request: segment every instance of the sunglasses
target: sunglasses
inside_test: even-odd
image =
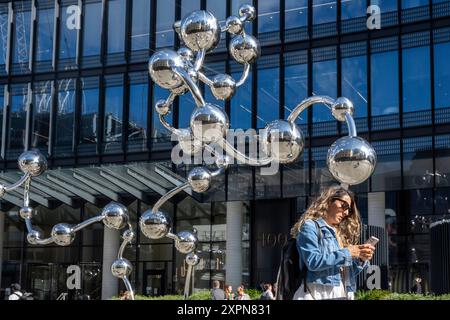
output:
[[[349,210],[348,211],[348,215],[351,215],[353,213],[351,207],[351,205],[347,203],[347,202],[343,200],[338,198],[334,198],[333,200],[338,200],[341,204],[340,208],[341,208],[345,211]]]

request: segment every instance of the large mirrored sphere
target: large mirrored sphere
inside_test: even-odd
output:
[[[225,137],[229,126],[229,119],[226,113],[219,107],[215,105],[207,103],[204,106],[196,108],[191,115],[190,122],[190,126],[195,138],[203,142],[208,143],[214,142],[219,140]]]
[[[202,142],[197,139],[195,139],[190,128],[182,128],[178,130],[179,132],[178,136],[177,136],[180,148],[182,149],[185,154],[189,155],[193,155],[198,153],[203,150],[202,149]]]
[[[369,143],[362,138],[346,136],[335,141],[328,151],[327,159],[327,163],[329,170],[335,179],[342,183],[350,185],[354,185],[362,183],[370,177],[375,169],[377,158],[375,151]]]
[[[345,121],[345,114],[348,113],[353,116],[354,110],[354,106],[350,99],[343,97],[339,97],[341,98],[336,99],[334,104],[332,106],[332,113],[336,120],[341,121]]]
[[[182,231],[178,233],[177,234],[177,239],[175,242],[175,246],[177,250],[181,253],[186,254],[193,252],[196,249],[197,245],[197,240],[196,236],[192,233],[188,231]]]
[[[24,206],[19,210],[19,214],[22,219],[31,219],[33,216],[33,208],[32,208],[28,206]]]
[[[57,245],[62,246],[67,246],[71,244],[75,238],[75,234],[72,230],[71,226],[67,224],[63,223],[61,223],[56,225],[52,228],[51,235],[52,239]]]
[[[140,227],[143,234],[147,237],[151,239],[160,239],[166,236],[169,232],[171,228],[171,222],[169,217],[165,213],[159,210],[153,214],[152,210],[148,210],[143,213],[140,219]]]
[[[149,61],[149,72],[151,77],[153,81],[161,87],[167,89],[174,90],[184,88],[184,83],[181,77],[176,74],[173,70],[175,68],[185,68],[185,64],[182,58],[175,51],[167,49],[163,49],[156,52],[152,55]]]
[[[18,161],[18,165],[21,171],[25,173],[29,173],[32,176],[38,176],[44,172],[47,168],[47,160],[39,151],[35,150],[29,150],[31,151],[26,151],[22,153],[19,157]]]
[[[118,203],[112,202],[105,206],[102,212],[102,216],[104,217],[103,222],[108,228],[115,229],[121,229],[127,225],[129,218],[128,212],[126,207]]]
[[[111,266],[111,271],[113,275],[114,276],[118,278],[122,279],[129,276],[131,274],[132,270],[132,265],[129,260],[125,259],[126,258],[123,258],[115,260]]]
[[[231,98],[234,94],[236,90],[236,83],[234,79],[230,76],[225,74],[219,74],[215,76],[214,76],[212,80],[213,83],[211,87],[211,90],[215,98],[219,100],[227,100]]]
[[[295,161],[303,151],[304,145],[304,135],[297,125],[284,120],[275,120],[267,125],[261,136],[261,141],[263,150],[266,154],[275,158],[280,163],[290,163]]]
[[[202,10],[192,12],[183,19],[181,23],[181,29],[180,31],[182,39],[187,47],[194,51],[199,51],[204,49],[208,51],[216,47],[220,39],[220,27],[217,20],[209,11]]]
[[[259,41],[254,37],[250,35],[244,34],[246,35],[237,35],[231,40],[229,49],[230,53],[235,60],[239,63],[243,64],[248,63],[250,64],[256,61],[256,60],[260,55],[260,48]]]
[[[28,243],[35,245],[36,245],[38,240],[41,239],[40,233],[38,231],[34,230],[33,230],[27,234],[27,239]]]
[[[256,17],[256,10],[254,6],[247,4],[243,4],[239,9],[239,16],[241,17],[248,16],[247,21],[253,21]]]
[[[188,174],[188,181],[191,187],[194,191],[199,193],[204,192],[208,190],[211,184],[211,180],[212,178],[211,173],[207,168],[201,167],[194,167]]]
[[[192,252],[187,255],[186,254],[185,260],[187,264],[191,266],[195,266],[199,264],[200,260],[199,256],[193,252]]]

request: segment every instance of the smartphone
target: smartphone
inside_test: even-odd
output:
[[[372,236],[364,243],[366,244],[370,244],[374,246],[379,242],[379,239],[373,236]]]

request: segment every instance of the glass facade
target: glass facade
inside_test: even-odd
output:
[[[286,118],[301,100],[312,95],[346,96],[354,102],[357,131],[372,143],[378,155],[378,164],[372,177],[365,183],[356,187],[365,223],[369,223],[372,194],[383,194],[386,226],[389,237],[389,274],[394,290],[409,291],[409,278],[417,272],[428,278],[430,258],[427,247],[430,243],[428,229],[411,228],[411,220],[424,218],[439,219],[448,214],[450,131],[450,25],[450,0],[397,1],[393,0],[348,1],[257,0],[258,17],[254,24],[246,24],[246,31],[260,39],[263,55],[252,67],[248,79],[227,102],[215,100],[208,88],[204,88],[206,100],[224,108],[229,115],[231,128],[259,129],[275,119]],[[179,43],[171,24],[196,8],[213,11],[223,25],[228,13],[235,14],[244,0],[159,0],[155,1],[125,0],[72,0],[48,1],[23,1],[0,2],[0,165],[6,174],[13,168],[19,154],[26,149],[37,148],[49,157],[49,169],[115,163],[169,161],[172,144],[169,131],[162,126],[154,109],[156,101],[167,98],[169,92],[154,84],[148,76],[148,56],[159,48],[172,48]],[[243,201],[247,204],[246,221],[252,235],[252,209],[259,200],[280,198],[292,200],[300,212],[321,187],[335,182],[325,165],[328,146],[347,131],[346,124],[336,123],[325,105],[316,105],[301,114],[297,122],[307,137],[304,152],[295,163],[283,166],[278,174],[268,177],[262,176],[257,168],[233,165],[220,182],[221,186],[203,199],[187,198],[167,209],[176,221],[176,228],[200,228],[202,251],[210,252],[195,276],[195,283],[209,288],[209,280],[223,277],[225,241],[223,234],[226,201]],[[87,273],[98,279],[97,268],[101,268],[102,228],[87,231],[80,241],[69,248],[54,248],[54,253],[23,245],[23,225],[15,222],[18,208],[2,199],[2,211],[6,212],[3,277],[8,281],[24,263],[23,273],[43,277],[75,261],[81,261]],[[134,280],[139,292],[146,292],[147,285],[165,271],[164,292],[177,292],[184,283],[185,266],[181,255],[175,253],[170,242],[153,243],[142,237],[131,253],[135,269]],[[243,66],[231,60],[226,52],[228,36],[222,34],[222,43],[208,56],[204,70],[209,77],[219,73],[227,73],[239,80]],[[58,212],[57,220],[67,221],[66,214],[72,214],[74,223],[101,211],[101,204],[81,199],[75,214],[70,207],[42,206],[42,212]],[[185,94],[177,99],[165,119],[175,127],[186,128],[195,105],[191,95]],[[122,190],[135,219],[154,203],[154,197],[132,201],[132,192]],[[381,30],[367,30],[367,4],[377,4],[381,10]],[[251,235],[244,244],[245,280],[253,285],[252,271],[256,264],[248,252],[253,242]],[[45,286],[39,289],[43,297],[55,297],[52,289]],[[42,266],[50,261],[60,263],[60,267]]]

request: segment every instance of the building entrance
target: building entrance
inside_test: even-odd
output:
[[[165,280],[166,274],[165,270],[145,270],[143,277],[143,290],[144,295],[152,297],[156,296],[165,295]]]

